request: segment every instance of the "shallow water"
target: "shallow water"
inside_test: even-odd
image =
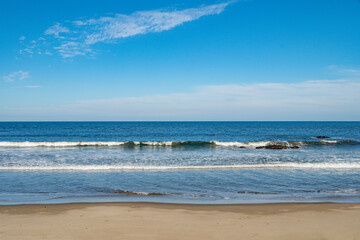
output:
[[[360,202],[360,122],[67,122],[63,123],[49,122],[6,123],[2,121],[0,128],[0,204],[116,201],[146,201],[188,203],[239,203],[308,201],[313,202]],[[316,138],[323,135],[330,138]]]

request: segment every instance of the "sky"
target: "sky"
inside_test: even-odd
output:
[[[0,121],[326,121],[360,121],[360,0],[355,0],[236,0],[227,1],[213,0],[135,0],[129,1],[107,0],[51,0],[1,0],[0,5]]]

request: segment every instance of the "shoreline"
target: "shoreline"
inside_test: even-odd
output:
[[[39,206],[52,206],[59,205],[63,206],[70,205],[127,205],[148,205],[171,206],[185,206],[194,207],[199,206],[210,207],[214,207],[218,206],[220,207],[233,206],[231,207],[240,206],[262,206],[267,205],[271,206],[278,205],[360,205],[360,202],[331,202],[333,201],[325,202],[321,202],[313,201],[305,202],[298,201],[300,202],[258,202],[252,203],[248,202],[242,203],[192,203],[180,202],[182,203],[174,202],[168,202],[146,201],[109,201],[89,202],[86,201],[82,202],[70,202],[38,203],[0,204],[0,214],[1,212],[1,208],[6,207],[18,206],[23,207],[30,206],[34,207]]]
[[[102,203],[76,203],[52,204],[0,205],[0,239],[118,239],[254,239],[360,239],[360,203],[275,203],[253,204],[188,204],[133,202],[104,202]]]
[[[0,221],[3,213],[9,214],[18,213],[24,214],[45,212],[50,213],[83,209],[97,207],[132,208],[137,209],[148,208],[168,210],[178,210],[180,209],[188,211],[213,211],[239,213],[249,213],[254,210],[258,212],[278,213],[306,211],[311,210],[321,211],[340,210],[345,210],[353,208],[360,208],[360,203],[349,203],[327,202],[288,202],[280,203],[276,202],[272,203],[250,203],[228,204],[204,204],[182,203],[145,202],[75,202],[71,203],[45,203],[6,205],[0,205]]]

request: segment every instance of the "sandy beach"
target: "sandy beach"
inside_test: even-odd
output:
[[[360,204],[312,203],[266,204],[242,205],[193,205],[146,203],[76,203],[72,204],[0,206],[0,239],[4,240],[11,239],[275,239],[337,239],[341,240],[348,239],[360,239]]]

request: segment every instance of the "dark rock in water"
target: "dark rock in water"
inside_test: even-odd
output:
[[[329,138],[331,137],[325,136],[316,136],[316,138],[320,139],[324,139]]]
[[[165,195],[164,193],[160,193],[150,192],[149,193],[145,192],[140,192],[128,191],[120,190],[116,190],[112,192],[115,193],[123,194],[134,195],[156,195],[160,196],[161,195]]]
[[[149,192],[151,193],[147,193],[147,195],[165,195],[167,194],[161,193]]]
[[[255,148],[257,149],[286,149],[286,147],[284,146],[275,145],[272,145],[268,146],[261,146]]]
[[[260,146],[255,148],[258,149],[272,149],[276,150],[287,149],[297,149],[300,147],[296,146],[292,146],[276,145],[270,145],[266,146]]]
[[[238,191],[239,194],[266,194],[264,192],[250,191]]]

